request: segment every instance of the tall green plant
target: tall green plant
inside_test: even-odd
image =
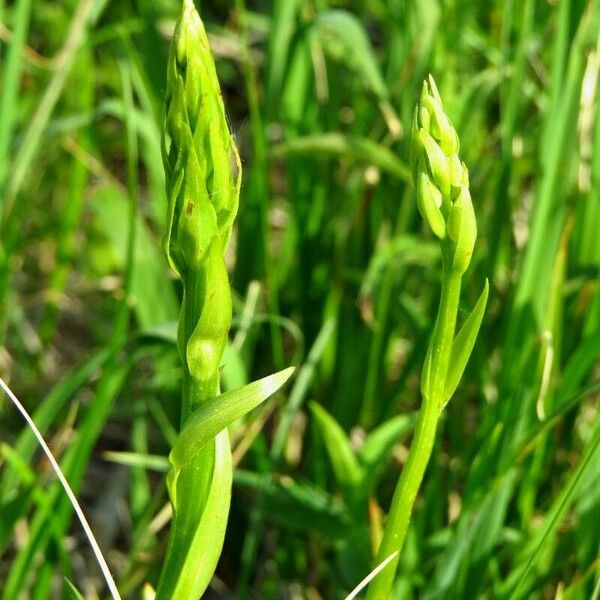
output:
[[[284,383],[292,373],[290,369],[220,396],[219,372],[232,318],[232,299],[224,256],[237,211],[241,172],[237,150],[228,127],[213,58],[202,22],[191,0],[184,0],[181,16],[173,38],[168,66],[163,152],[168,204],[168,217],[164,245],[169,264],[183,283],[183,298],[178,330],[178,346],[183,366],[181,433],[170,455],[171,469],[166,480],[173,509],[173,521],[167,554],[157,592],[157,599],[197,600],[206,589],[214,572],[222,547],[229,509],[232,480],[232,461],[227,425],[263,401]]]
[[[414,113],[411,143],[411,164],[419,211],[440,242],[442,255],[442,286],[440,303],[432,337],[427,352],[421,379],[422,404],[408,458],[395,491],[383,538],[376,559],[378,565],[394,553],[399,552],[373,581],[369,588],[367,600],[388,600],[390,596],[395,573],[408,528],[415,499],[431,455],[438,423],[441,414],[457,387],[470,355],[483,317],[488,295],[487,280],[476,306],[459,331],[455,335],[462,278],[470,263],[477,234],[477,227],[469,189],[468,170],[459,157],[459,140],[456,132],[444,110],[434,79],[430,75],[423,85],[421,96]]]

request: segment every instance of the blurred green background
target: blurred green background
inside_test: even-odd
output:
[[[461,156],[468,166],[479,232],[473,263],[465,278],[463,316],[473,306],[486,276],[491,285],[487,314],[464,380],[445,414],[402,557],[396,588],[396,598],[600,598],[600,294],[598,283],[600,260],[600,3],[595,0],[278,0],[258,2],[217,0],[198,3],[216,57],[226,108],[242,154],[244,176],[237,228],[227,257],[235,295],[234,324],[222,371],[225,390],[293,363],[300,368],[295,380],[278,398],[231,429],[236,469],[232,509],[223,556],[208,598],[341,599],[368,573],[394,486],[406,455],[419,399],[420,372],[439,299],[440,252],[418,215],[408,167],[408,142],[412,113],[424,77],[432,72],[461,139]],[[163,471],[178,419],[180,371],[174,336],[180,291],[159,248],[166,212],[160,142],[168,45],[181,4],[175,0],[0,0],[0,372],[31,412],[80,497],[125,597],[139,599],[144,581],[156,582],[167,542],[168,513]],[[63,576],[75,582],[86,598],[103,597],[102,582],[70,505],[15,409],[3,398],[0,417],[0,598],[64,598]],[[343,457],[355,453],[362,476],[351,475]]]

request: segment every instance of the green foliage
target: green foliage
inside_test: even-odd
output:
[[[355,488],[359,485],[362,475],[360,468],[350,443],[343,430],[335,420],[322,408],[314,403],[310,406],[325,442],[326,448],[331,461],[336,478],[339,484],[344,488]]]
[[[427,0],[299,0],[196,2],[206,29],[180,30],[181,0],[114,2],[103,0],[0,0],[0,374],[24,401],[79,497],[124,598],[151,597],[168,554],[169,564],[204,561],[182,585],[210,587],[208,595],[273,600],[289,596],[343,599],[374,567],[397,480],[409,467],[409,449],[424,428],[417,419],[424,392],[439,399],[428,416],[437,427],[389,598],[595,598],[600,590],[597,374],[600,357],[600,122],[598,72],[599,0],[454,2]],[[18,415],[0,399],[0,598],[70,596],[67,580],[85,595],[106,595],[68,502]],[[274,399],[241,416],[261,399],[244,388],[292,363],[299,374]],[[185,459],[170,490],[163,483],[174,446]],[[453,326],[435,325],[441,285]],[[169,257],[181,279],[173,275],[159,245],[165,232]],[[175,519],[167,523],[170,491],[178,503]],[[228,437],[205,441],[231,419]],[[175,32],[180,43],[179,57],[168,52]],[[419,135],[415,146],[412,130],[417,100]],[[204,342],[216,355],[202,361]],[[462,272],[460,288],[446,276]],[[169,529],[182,541],[169,548]],[[233,481],[227,530],[224,514]],[[221,559],[210,581],[223,536]],[[176,314],[183,304],[180,337]]]
[[[204,401],[200,407],[189,416],[170,454],[170,461],[173,467],[172,482],[176,479],[178,471],[185,467],[187,463],[191,462],[204,445],[230,424],[250,411],[270,397],[289,379],[294,369],[290,368],[249,384],[241,388],[226,392],[214,398]]]
[[[65,580],[68,596],[71,600],[84,600],[83,596],[81,594],[77,589],[72,583],[72,582],[67,579]]]
[[[452,343],[448,368],[444,389],[443,402],[447,403],[455,392],[473,349],[478,334],[481,326],[487,302],[489,290],[489,285],[486,279],[484,288],[475,306],[472,311],[468,316]]]

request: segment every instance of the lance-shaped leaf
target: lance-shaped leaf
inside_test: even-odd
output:
[[[65,578],[65,585],[68,598],[72,600],[84,600],[84,598],[75,586],[69,579]]]
[[[345,10],[335,9],[319,13],[314,22],[316,31],[326,51],[334,58],[345,63],[347,67],[363,77],[364,83],[377,98],[387,98],[389,93],[378,66],[375,54],[361,21],[355,16]]]
[[[481,325],[482,319],[484,314],[489,292],[489,282],[486,280],[484,288],[477,302],[475,307],[467,319],[459,332],[453,342],[448,371],[445,384],[444,398],[443,403],[447,403],[456,389],[464,371],[469,358],[473,349],[474,344]]]
[[[236,469],[233,482],[238,486],[253,489],[261,493],[264,503],[266,521],[282,526],[288,531],[299,531],[305,533],[309,531],[317,532],[326,539],[335,542],[345,538],[351,525],[351,518],[345,503],[308,481],[295,481],[287,477],[280,478],[265,477],[263,473],[258,473]]]
[[[157,592],[157,600],[198,598],[209,585],[222,548],[227,520],[220,517],[224,511],[228,514],[230,502],[232,479],[232,461],[228,433],[223,431],[203,445],[178,469],[172,469],[167,478],[167,486],[173,509],[173,523],[169,545]]]
[[[357,456],[363,472],[362,488],[365,494],[369,494],[373,488],[386,465],[392,449],[397,444],[401,442],[414,428],[416,420],[416,413],[394,416],[376,428],[369,434]]]
[[[315,417],[315,421],[324,440],[326,448],[330,458],[336,478],[340,485],[348,489],[354,488],[361,479],[362,475],[361,468],[357,460],[348,438],[342,428],[337,422],[326,410],[316,403],[310,402],[310,409]]]
[[[220,517],[229,510],[232,478],[232,462],[228,434],[225,429],[231,422],[247,413],[269,397],[283,385],[293,372],[293,367],[208,400],[189,417],[169,456],[172,467],[167,477],[167,486],[174,513],[171,539],[157,593],[157,599],[178,598],[195,598],[208,586],[221,551],[227,520]]]
[[[295,368],[291,367],[249,384],[241,388],[227,392],[207,401],[190,416],[179,436],[170,454],[170,459],[174,472],[180,469],[198,453],[202,447],[218,433],[234,421],[255,408],[282,387],[293,373]]]
[[[411,182],[411,173],[407,165],[393,152],[386,147],[368,138],[354,135],[349,135],[338,132],[324,132],[316,134],[308,135],[283,141],[272,147],[271,152],[272,157],[289,156],[302,156],[329,155],[362,162],[376,166],[393,176],[407,182]]]

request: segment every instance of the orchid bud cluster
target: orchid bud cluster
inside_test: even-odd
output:
[[[168,224],[164,242],[167,256],[173,269],[179,276],[187,268],[196,268],[202,260],[214,236],[218,236],[222,249],[226,248],[237,212],[241,172],[237,150],[228,126],[216,71],[205,28],[191,0],[184,0],[182,16],[177,25],[168,64],[165,130],[163,153],[168,199]]]
[[[434,80],[430,75],[424,83],[419,101],[416,107],[413,119],[411,146],[411,167],[417,194],[417,204],[421,214],[435,235],[444,242],[445,248],[452,260],[452,270],[461,274],[465,272],[470,262],[477,233],[475,216],[470,195],[468,169],[459,157],[459,140],[455,129],[444,111],[442,102]]]
[[[231,321],[231,295],[224,256],[237,212],[241,172],[237,150],[228,126],[213,58],[203,24],[191,0],[184,0],[181,18],[176,27],[168,64],[165,127],[163,153],[168,201],[168,219],[164,242],[165,251],[170,265],[183,282],[184,298],[178,337],[180,353],[196,390],[191,405],[186,407],[184,416],[198,406],[198,398],[213,396],[217,391],[219,368]]]

